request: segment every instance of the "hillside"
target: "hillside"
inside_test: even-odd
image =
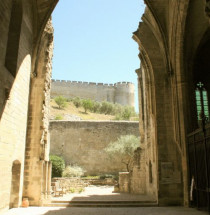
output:
[[[58,107],[54,100],[52,98],[50,105],[51,105],[50,112],[50,119],[54,119],[57,117],[61,116],[64,118],[61,120],[114,120],[115,116],[108,115],[95,113],[91,113],[89,112],[85,113],[83,107],[77,108],[72,104],[74,103],[68,102],[68,103],[67,107],[63,109],[58,109]]]
[[[53,99],[51,99],[50,106],[50,120],[57,120],[55,119],[62,120],[103,120],[115,120],[115,116],[89,112],[85,113],[83,108],[82,107],[78,108],[76,108],[72,102],[66,102],[68,103],[67,107],[63,109],[59,109],[58,106]],[[136,116],[135,118],[131,118],[131,120],[138,121],[138,119]]]

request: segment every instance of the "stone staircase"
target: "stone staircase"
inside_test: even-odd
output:
[[[158,206],[158,203],[155,201],[125,201],[121,200],[115,201],[95,201],[97,200],[89,201],[64,201],[66,200],[60,201],[56,200],[54,201],[50,201],[52,202],[44,205],[46,207],[154,207]]]

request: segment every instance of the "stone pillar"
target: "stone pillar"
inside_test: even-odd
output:
[[[119,191],[125,193],[129,193],[130,191],[130,187],[129,189],[130,185],[130,176],[129,172],[120,172],[119,175]]]
[[[29,198],[30,205],[35,206],[42,205],[47,195],[46,194],[47,174],[48,176],[45,163],[49,161],[49,142],[48,138],[49,116],[50,94],[51,82],[52,60],[53,52],[53,29],[51,20],[49,20],[41,38],[37,54],[34,68],[35,68],[31,75],[31,84],[29,105],[28,122],[28,126],[26,142],[26,149],[27,155],[25,158],[25,168],[24,189],[23,187],[24,196]]]
[[[48,200],[49,199],[51,198],[51,182],[52,168],[52,163],[50,162],[48,162],[48,177],[47,184],[48,182],[47,187]]]

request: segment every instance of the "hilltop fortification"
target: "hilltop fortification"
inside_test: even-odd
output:
[[[62,95],[66,97],[66,98],[70,98],[79,97],[85,99],[89,99],[87,98],[101,102],[102,101],[107,101],[113,103],[117,103],[122,105],[126,105],[134,107],[134,84],[129,82],[120,82],[113,84],[96,83],[90,82],[69,81],[61,80],[56,80],[52,79],[52,82],[51,97],[56,97],[54,96]]]

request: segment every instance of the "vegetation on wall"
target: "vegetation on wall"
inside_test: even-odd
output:
[[[65,162],[63,158],[59,156],[55,155],[50,155],[50,160],[52,163],[52,178],[55,177],[62,177],[63,172],[65,168]]]
[[[132,165],[134,153],[137,148],[140,147],[140,138],[135,136],[136,135],[123,135],[116,141],[114,142],[112,142],[105,148],[106,154],[107,152],[111,159],[112,158],[116,157],[116,156],[121,159],[121,162],[126,165],[127,171],[129,172]]]

